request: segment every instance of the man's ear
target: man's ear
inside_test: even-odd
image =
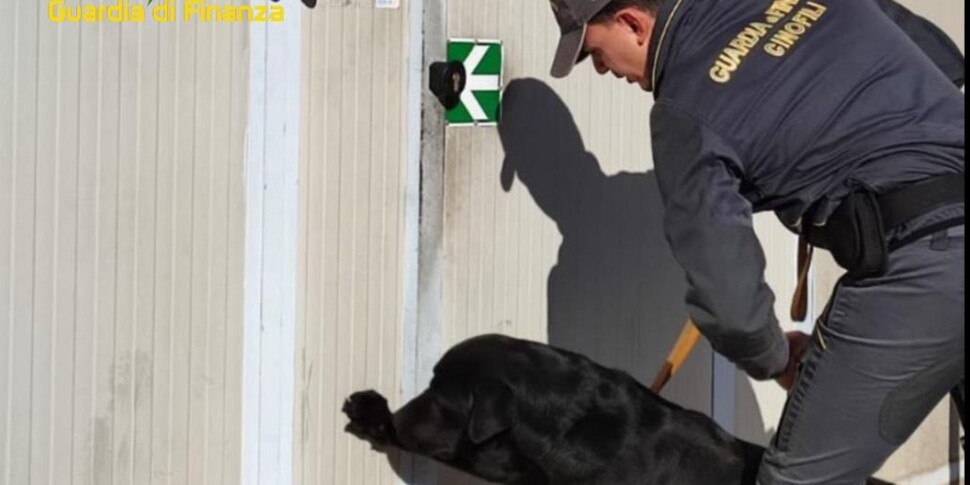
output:
[[[621,10],[616,13],[615,19],[629,30],[636,35],[641,44],[646,42],[652,31],[653,23],[652,19],[648,14],[633,7],[629,7]]]
[[[492,384],[479,387],[474,393],[472,399],[472,406],[467,429],[468,437],[474,444],[478,445],[509,429],[510,425],[509,407],[510,391],[503,385]]]

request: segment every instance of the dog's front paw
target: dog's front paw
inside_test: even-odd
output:
[[[393,444],[393,425],[392,416],[386,399],[375,391],[357,392],[349,397],[343,405],[343,411],[351,421],[345,428],[345,431],[371,443],[379,446]]]

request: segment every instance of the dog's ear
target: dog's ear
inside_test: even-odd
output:
[[[511,393],[506,386],[495,384],[487,384],[480,387],[475,390],[467,429],[468,437],[474,444],[478,445],[507,430],[510,426],[509,405]]]

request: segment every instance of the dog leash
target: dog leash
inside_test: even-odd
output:
[[[655,393],[659,394],[672,377],[682,368],[691,353],[701,338],[701,334],[699,330],[692,320],[688,320],[685,324],[684,328],[670,352],[664,364],[658,373],[651,389]]]
[[[799,271],[797,285],[793,295],[790,313],[791,319],[796,322],[804,321],[807,317],[808,295],[808,278],[812,263],[814,247],[809,244],[806,237],[800,235],[799,239],[798,260],[798,269]]]

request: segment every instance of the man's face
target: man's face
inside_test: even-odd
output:
[[[627,8],[618,12],[608,20],[589,24],[584,43],[584,49],[590,56],[596,70],[601,75],[611,73],[618,78],[624,78],[630,83],[636,83],[643,89],[649,89],[650,80],[646,69],[650,37],[654,24],[654,15],[634,8]]]

